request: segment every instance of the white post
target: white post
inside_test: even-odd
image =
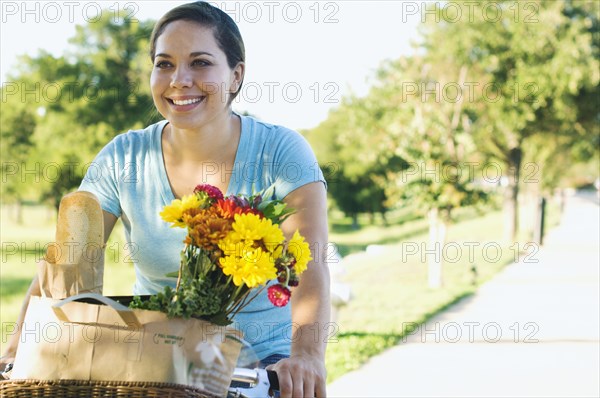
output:
[[[442,250],[445,242],[446,228],[446,224],[439,219],[439,212],[437,208],[434,208],[429,211],[429,247],[427,252],[428,260],[428,286],[433,289],[439,289],[443,284],[443,278],[442,274],[443,264]]]

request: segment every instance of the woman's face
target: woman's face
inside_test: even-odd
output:
[[[179,20],[168,24],[156,41],[156,50],[150,84],[153,98],[157,111],[175,127],[182,129],[191,129],[200,128],[220,116],[229,112],[229,96],[238,89],[243,76],[243,63],[238,64],[233,70],[229,68],[225,54],[219,47],[214,37],[212,29],[190,21]]]

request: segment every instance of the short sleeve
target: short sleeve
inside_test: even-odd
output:
[[[315,155],[307,140],[301,135],[295,131],[280,127],[278,133],[283,135],[283,139],[279,141],[279,148],[274,152],[276,153],[273,173],[275,177],[276,195],[280,200],[296,189],[304,185],[314,182],[322,182],[327,190],[327,184],[322,171],[318,163]]]
[[[120,218],[122,212],[119,199],[118,180],[117,174],[119,169],[119,162],[116,151],[116,139],[114,139],[104,147],[89,166],[78,190],[90,192],[97,196],[101,204],[102,209]]]

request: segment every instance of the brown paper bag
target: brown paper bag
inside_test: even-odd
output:
[[[86,292],[102,293],[103,283],[104,257],[104,235],[103,214],[99,201],[91,192],[77,191],[64,196],[60,203],[57,223],[55,244],[49,246],[46,254],[45,261],[38,264],[38,275],[41,291],[44,296],[60,299]]]
[[[221,327],[196,319],[168,319],[163,312],[130,309],[98,294],[83,294],[63,300],[57,300],[40,297],[32,297],[26,314],[12,374],[12,379],[30,379],[53,380],[61,379],[165,382],[190,385],[220,397],[226,394],[241,346],[241,332],[231,328]],[[101,301],[106,305],[89,304],[75,301],[90,298]]]

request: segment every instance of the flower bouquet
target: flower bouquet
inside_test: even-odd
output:
[[[274,192],[273,186],[263,192],[247,197],[241,195],[225,197],[219,189],[206,183],[197,186],[192,194],[172,201],[160,214],[163,220],[175,227],[187,229],[178,272],[166,276],[177,277],[176,288],[165,287],[163,291],[144,301],[136,296],[129,307],[166,312],[168,317],[199,318],[222,326],[230,324],[234,315],[240,311],[264,289],[269,281],[277,279],[277,283],[268,287],[268,298],[276,306],[286,306],[291,296],[290,288],[299,284],[299,276],[307,267],[308,262],[312,259],[308,244],[297,230],[287,243],[279,225],[293,212],[282,200],[270,200]]]

